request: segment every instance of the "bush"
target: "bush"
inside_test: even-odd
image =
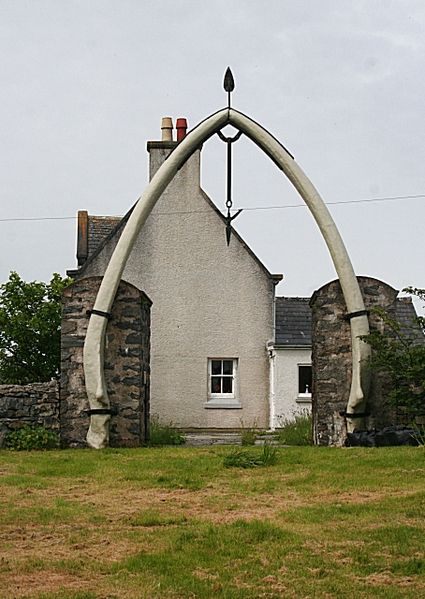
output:
[[[22,384],[47,381],[59,375],[60,359],[61,294],[70,283],[71,279],[63,278],[55,272],[50,282],[24,282],[16,272],[11,272],[8,282],[0,285],[0,383],[5,384]]]
[[[33,427],[27,425],[19,429],[8,434],[5,443],[7,448],[16,451],[22,451],[41,450],[54,449],[59,447],[59,439],[58,434],[41,426]]]
[[[423,425],[419,426],[415,424],[414,423],[412,427],[414,431],[412,434],[412,436],[414,440],[417,444],[419,446],[425,448],[425,426]]]
[[[257,467],[274,465],[277,461],[278,456],[277,449],[267,444],[265,444],[260,454],[244,450],[237,449],[226,455],[223,461],[224,466],[227,467],[252,468]]]
[[[301,413],[295,413],[293,419],[283,419],[280,425],[280,429],[276,434],[277,440],[281,443],[286,445],[301,446],[308,446],[313,444],[312,425],[312,418],[310,413],[305,411]]]
[[[389,402],[402,414],[408,418],[409,424],[414,423],[417,416],[423,415],[425,407],[425,317],[414,317],[410,323],[398,321],[381,307],[375,307],[371,311],[380,318],[384,326],[384,331],[375,330],[361,338],[371,346],[373,350],[370,365],[372,370],[383,374],[388,378],[390,385],[388,396]],[[425,301],[425,289],[407,288],[403,290]]]
[[[256,422],[255,420],[252,426],[244,427],[243,419],[241,422],[241,442],[242,446],[249,446],[254,445],[257,437],[257,433]]]
[[[152,446],[175,445],[181,445],[185,443],[185,438],[180,432],[175,429],[172,422],[165,424],[161,423],[157,416],[152,416],[150,420],[150,432],[149,445]]]
[[[250,446],[255,445],[256,437],[257,439],[257,434],[255,430],[251,429],[243,429],[241,432],[241,442],[242,446]]]

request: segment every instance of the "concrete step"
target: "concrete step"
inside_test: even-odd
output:
[[[184,433],[184,438],[185,436],[187,446],[197,446],[220,445],[241,445],[241,433],[235,432],[225,432],[221,431],[215,432],[194,432],[192,431]],[[255,442],[255,445],[263,445],[266,443],[275,445],[276,443],[272,435],[258,435]]]
[[[241,434],[232,432],[228,433],[219,432],[209,433],[204,432],[200,433],[189,432],[184,434],[187,446],[197,446],[220,445],[241,445]]]

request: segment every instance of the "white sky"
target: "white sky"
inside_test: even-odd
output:
[[[327,202],[425,194],[425,3],[421,0],[269,0],[149,1],[143,0],[0,0],[0,162],[1,220],[34,217],[75,217],[78,208],[94,214],[125,214],[147,184],[146,140],[160,139],[160,116],[187,117],[190,128],[227,103],[221,84],[226,67],[231,65],[236,83],[232,104],[268,128],[293,154]],[[400,289],[408,284],[425,288],[423,226],[425,219],[425,196],[414,199],[329,206],[352,258],[356,274],[375,276]],[[244,211],[234,223],[238,230],[270,271],[286,275],[278,294],[306,296],[336,276],[325,245],[307,208],[302,207],[277,210]],[[0,222],[0,281],[5,281],[13,268],[25,279],[44,279],[75,266],[75,219],[63,220]],[[249,141],[242,138],[234,147],[234,176],[233,197],[236,208],[298,204],[302,202],[278,169]],[[203,187],[220,208],[225,206],[225,145],[215,138],[203,146]]]

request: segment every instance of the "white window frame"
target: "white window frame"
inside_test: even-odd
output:
[[[219,357],[214,357],[208,358],[207,395],[207,401],[204,407],[211,408],[240,408],[241,406],[238,397],[238,358],[232,357],[225,357],[221,356]],[[219,376],[222,378],[232,378],[232,392],[228,393],[213,393],[211,390],[211,382],[213,376]],[[233,367],[231,375],[219,374],[221,375],[213,375],[212,370],[212,365],[213,361],[232,361]]]
[[[300,377],[300,367],[307,367],[312,368],[312,367],[311,363],[298,363],[297,366],[297,403],[311,403],[312,394],[311,393],[311,388],[308,393],[300,393],[299,391]]]

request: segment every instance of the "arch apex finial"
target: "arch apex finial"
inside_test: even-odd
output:
[[[227,67],[224,78],[223,86],[225,91],[229,93],[233,91],[235,86],[234,79],[232,72],[230,68],[231,67]]]

